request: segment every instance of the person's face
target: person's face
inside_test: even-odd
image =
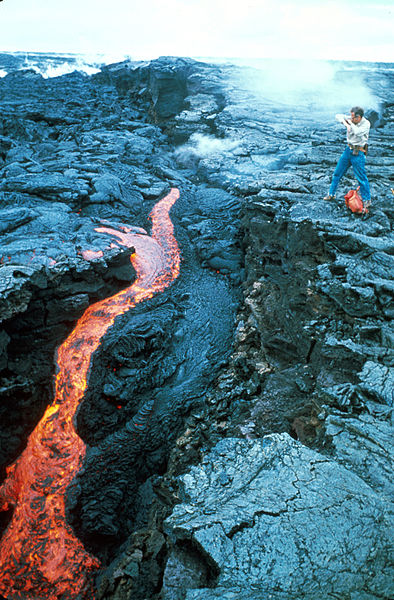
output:
[[[354,112],[351,112],[351,119],[352,123],[357,124],[360,122],[362,117],[358,115],[356,116]]]

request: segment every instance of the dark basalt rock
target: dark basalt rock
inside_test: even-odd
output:
[[[182,58],[163,57],[151,62],[125,62],[107,66],[92,77],[76,73],[47,80],[33,71],[17,71],[0,79],[0,319],[1,465],[3,469],[22,451],[28,435],[51,400],[55,350],[88,305],[131,284],[135,276],[128,260],[132,249],[109,248],[109,237],[94,230],[104,220],[111,227],[132,226],[149,231],[148,213],[173,185],[180,188],[180,197],[170,213],[182,254],[181,275],[172,287],[117,319],[93,357],[87,393],[76,418],[77,430],[88,446],[84,467],[68,490],[67,517],[88,548],[100,557],[103,566],[97,578],[97,600],[222,598],[318,600],[329,593],[347,600],[390,598],[394,592],[388,573],[388,526],[393,514],[391,501],[393,350],[392,307],[393,301],[392,162],[388,157],[394,119],[393,73],[383,65],[350,65],[353,76],[377,99],[366,109],[372,125],[367,167],[374,199],[365,219],[348,212],[340,196],[355,183],[349,171],[334,203],[323,200],[345,136],[333,117],[339,104],[325,106],[315,92],[276,95],[260,84],[261,72],[224,65],[218,66]],[[346,85],[350,67],[338,64],[335,85]],[[81,255],[87,249],[104,253],[88,262]],[[17,57],[10,57],[6,69],[19,68]],[[138,419],[144,425],[135,437]]]
[[[385,564],[390,542],[390,526],[384,499],[352,472],[295,441],[286,434],[267,436],[261,440],[249,441],[229,438],[219,443],[200,465],[182,477],[181,498],[184,502],[178,505],[166,522],[166,528],[174,544],[173,561],[184,541],[209,562],[213,563],[219,573],[214,589],[187,590],[186,599],[239,597],[258,600],[264,597],[317,600],[323,595],[338,594],[347,598],[365,592],[367,597],[390,597],[392,570]],[[163,598],[174,598],[172,594],[164,593]],[[187,587],[194,588],[193,581]]]
[[[29,173],[23,176],[8,177],[5,182],[1,184],[0,190],[25,193],[47,199],[56,201],[58,199],[66,201],[71,200],[79,200],[88,195],[88,187],[84,181],[79,181],[60,174],[45,174],[33,175]]]
[[[208,64],[195,61],[190,59],[171,57],[161,57],[155,61],[143,63],[126,62],[105,67],[101,71],[95,78],[108,84],[113,84],[121,94],[130,96],[134,99],[148,99],[150,103],[150,111],[155,121],[161,124],[167,129],[171,122],[175,119],[176,127],[171,127],[171,137],[178,143],[186,140],[193,131],[212,133],[212,120],[219,108],[224,106],[224,91],[221,85],[221,69]]]

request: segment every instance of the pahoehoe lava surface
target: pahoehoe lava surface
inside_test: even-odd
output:
[[[126,62],[105,66],[93,77],[77,72],[50,79],[24,67],[24,56],[0,54],[0,68],[9,73],[0,79],[0,457],[1,481],[6,480],[6,469],[25,451],[28,439],[52,401],[56,353],[88,307],[135,284],[132,244],[120,245],[110,231],[137,239],[149,238],[149,212],[174,187],[181,192],[170,213],[181,255],[180,274],[172,285],[118,316],[91,357],[88,386],[73,422],[86,451],[80,470],[66,489],[65,521],[86,552],[101,562],[91,592],[95,600],[188,600],[226,598],[289,600],[387,600],[393,597],[392,549],[393,287],[392,213],[394,170],[390,154],[394,118],[393,65],[333,62],[331,79],[319,90],[310,85],[277,93],[269,62],[257,70],[168,57],[149,62]],[[367,168],[374,200],[367,219],[349,214],[340,198],[355,183],[349,171],[334,203],[323,200],[345,136],[332,117],[360,100],[372,124]],[[5,540],[14,516],[10,506],[0,514],[0,532]],[[40,66],[65,58],[37,54],[30,59]],[[77,592],[66,587],[54,597],[71,600]],[[6,599],[22,600],[19,593],[3,590]],[[24,600],[37,599],[33,592],[25,591]]]

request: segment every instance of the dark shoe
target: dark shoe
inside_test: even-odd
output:
[[[335,196],[333,196],[329,194],[325,196],[324,199],[325,200],[326,200],[330,201],[335,200]]]

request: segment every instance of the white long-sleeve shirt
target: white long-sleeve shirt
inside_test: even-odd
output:
[[[350,129],[347,133],[347,142],[352,145],[357,146],[364,146],[368,141],[369,134],[370,128],[370,122],[364,117],[362,117],[361,121],[357,124],[350,122],[350,117],[340,114],[336,115],[336,120],[343,123],[345,119],[350,123]]]
[[[370,122],[363,116],[361,120],[358,124],[350,123],[350,129],[347,133],[347,142],[352,145],[357,146],[364,146],[368,142],[370,127]]]

